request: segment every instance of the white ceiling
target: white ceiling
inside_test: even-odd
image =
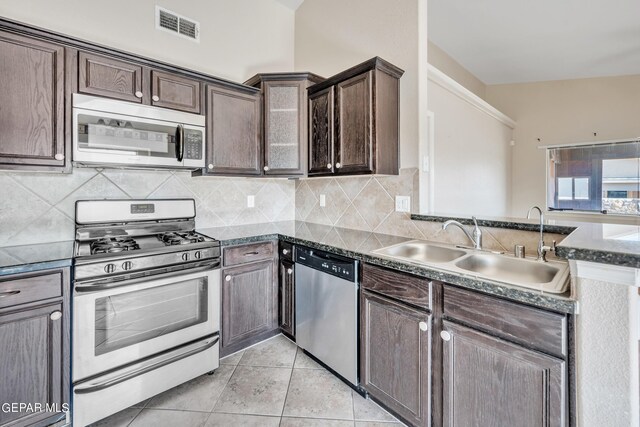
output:
[[[429,0],[428,11],[428,38],[446,52],[486,84],[492,84],[557,80],[605,76],[640,74],[640,0]]]
[[[305,1],[303,0],[276,0],[276,1],[293,10],[294,11]]]

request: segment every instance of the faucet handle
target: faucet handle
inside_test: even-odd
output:
[[[475,227],[478,227],[478,222],[476,216],[472,216],[472,219],[474,223]]]

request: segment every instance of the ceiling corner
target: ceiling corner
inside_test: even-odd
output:
[[[294,11],[298,9],[298,7],[305,1],[303,0],[274,0],[277,2]]]

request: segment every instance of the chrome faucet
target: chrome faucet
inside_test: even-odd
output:
[[[551,247],[545,245],[544,238],[544,214],[542,210],[537,206],[533,206],[528,210],[527,215],[527,219],[530,219],[531,214],[533,210],[537,210],[539,214],[540,222],[540,236],[538,244],[537,253],[537,260],[543,262],[547,262],[546,253],[549,251],[555,252],[555,240]]]
[[[472,219],[474,223],[473,235],[470,234],[464,226],[460,222],[453,220],[449,220],[444,223],[442,229],[446,230],[449,225],[454,225],[460,228],[471,241],[473,243],[474,249],[482,250],[482,232],[478,225],[477,219],[473,215]]]

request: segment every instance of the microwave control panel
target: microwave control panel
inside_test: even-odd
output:
[[[195,130],[185,129],[184,136],[185,134],[184,149],[184,159],[192,159],[199,160],[203,158],[203,132]]]

